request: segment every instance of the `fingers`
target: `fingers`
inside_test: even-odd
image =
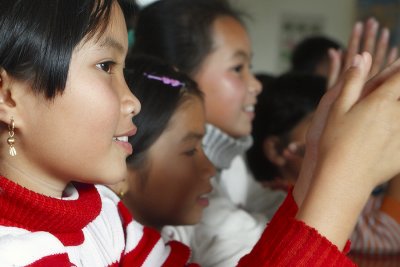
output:
[[[361,50],[363,52],[367,52],[371,54],[372,55],[374,55],[377,33],[379,27],[379,23],[373,18],[369,18],[366,23],[364,37],[363,46]]]
[[[372,91],[379,87],[383,82],[400,71],[400,59],[397,59],[397,60],[387,67],[377,75],[368,81],[364,89],[363,94],[363,95],[367,95]]]
[[[398,48],[396,47],[392,47],[389,52],[387,59],[387,64],[389,65],[391,64],[397,59],[398,55]]]
[[[364,86],[367,80],[370,70],[372,61],[371,56],[368,52],[364,52],[363,54],[355,56],[352,67],[347,70],[344,75],[343,84],[343,88],[340,93],[337,100],[337,107],[339,107],[338,111],[343,112],[347,112],[360,98],[362,94]]]
[[[354,26],[350,37],[346,53],[346,55],[343,68],[346,70],[350,67],[352,63],[354,58],[358,53],[360,46],[361,38],[363,30],[363,25],[361,22],[357,22]]]
[[[369,76],[370,77],[371,77],[377,74],[381,69],[385,62],[385,58],[387,53],[389,40],[389,30],[386,28],[384,28],[381,33],[375,52],[373,63]],[[373,51],[371,54],[373,55]]]
[[[360,53],[360,51],[367,52],[371,55],[373,59],[373,63],[369,75],[370,78],[375,75],[382,69],[384,65],[393,62],[397,56],[397,49],[392,49],[388,55],[388,48],[390,35],[390,31],[386,28],[384,28],[379,36],[379,40],[377,37],[379,28],[379,23],[373,18],[369,18],[366,23],[364,28],[362,23],[358,22],[354,26],[350,40],[348,46],[348,48],[344,65],[342,72],[346,71],[351,65],[356,54]],[[362,36],[363,36],[362,46],[360,45]]]
[[[342,53],[340,50],[332,49],[328,49],[328,54],[330,61],[329,71],[328,76],[327,88],[331,88],[336,82],[337,81],[341,71],[342,61]]]
[[[391,75],[388,75],[386,79],[370,94],[372,98],[374,95],[379,95],[383,98],[388,100],[392,100],[396,101],[396,105],[400,107],[398,101],[400,97],[400,72],[396,71],[398,72],[391,72]],[[382,98],[377,98],[380,99]]]

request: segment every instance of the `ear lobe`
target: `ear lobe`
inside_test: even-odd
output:
[[[283,154],[282,153],[281,144],[281,140],[279,137],[275,136],[271,136],[266,138],[263,142],[263,151],[266,158],[274,164],[280,167],[284,166],[286,164],[286,160]]]

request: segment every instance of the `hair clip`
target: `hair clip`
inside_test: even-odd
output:
[[[173,87],[183,86],[185,84],[177,80],[163,76],[158,76],[145,73],[144,72],[144,76],[145,76],[149,79],[158,80],[164,83],[164,84],[171,85]]]

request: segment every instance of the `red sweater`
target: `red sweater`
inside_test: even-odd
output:
[[[61,199],[50,198],[30,191],[0,176],[0,266],[30,266],[34,267],[51,266],[152,266],[178,267],[180,266],[197,266],[187,263],[190,255],[189,249],[179,242],[163,243],[159,233],[152,229],[143,226],[134,221],[128,211],[111,191],[101,186],[96,188],[90,185],[78,185],[67,190],[68,197]],[[261,238],[252,251],[241,259],[238,266],[355,266],[349,259],[325,238],[303,223],[293,219],[298,209],[291,193],[287,198],[264,232]]]
[[[5,178],[0,176],[0,267],[18,266],[41,267],[47,266],[68,267],[77,266],[81,267],[152,266],[196,266],[187,264],[190,254],[189,248],[175,241],[165,244],[156,230],[145,227],[135,222],[126,208],[115,194],[106,187],[83,184],[70,185],[66,190],[62,199],[48,197],[29,190]]]
[[[262,236],[252,251],[241,259],[238,266],[260,266],[272,266],[276,267],[285,266],[338,266],[342,267],[349,266],[356,266],[346,255],[350,248],[350,243],[347,243],[343,253],[327,239],[318,233],[315,229],[310,227],[301,221],[299,221],[294,218],[297,212],[298,208],[292,196],[292,191],[290,191],[285,200],[266,228]]]

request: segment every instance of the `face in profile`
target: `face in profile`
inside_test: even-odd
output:
[[[93,183],[112,183],[123,179],[126,171],[126,157],[132,153],[132,149],[122,136],[134,135],[135,127],[132,123],[133,109],[140,110],[140,103],[131,93],[124,80],[123,69],[127,48],[127,35],[123,13],[118,5],[114,4],[109,23],[101,36],[80,43],[73,51],[65,90],[62,95],[57,95],[53,101],[49,101],[42,96],[35,94],[27,83],[20,83],[24,91],[18,105],[20,117],[15,117],[18,130],[21,134],[20,143],[25,149],[19,149],[17,169],[23,167],[23,171],[19,171],[17,176],[26,181],[32,181],[31,177],[39,177],[43,180],[40,184],[52,184],[51,190],[47,190],[42,187],[29,184],[24,185],[38,192],[57,196],[57,192],[61,192],[70,180]],[[29,177],[22,178],[21,173],[30,173]]]
[[[191,97],[180,105],[171,118],[165,130],[149,149],[146,155],[145,165],[138,170],[128,166],[129,174],[128,182],[129,186],[128,192],[123,199],[125,203],[135,215],[135,219],[144,224],[159,228],[165,225],[175,225],[196,224],[201,218],[203,210],[208,206],[207,194],[212,190],[210,179],[215,173],[215,169],[203,153],[201,142],[205,131],[205,119],[203,103],[198,97]]]
[[[205,95],[206,118],[208,123],[211,123],[233,137],[242,137],[250,134],[252,126],[252,121],[254,117],[254,108],[257,96],[261,91],[261,84],[254,76],[251,71],[251,59],[252,55],[250,38],[242,24],[233,18],[227,16],[217,18],[214,22],[212,30],[213,34],[213,47],[212,51],[203,61],[202,65],[194,76],[194,78]]]

